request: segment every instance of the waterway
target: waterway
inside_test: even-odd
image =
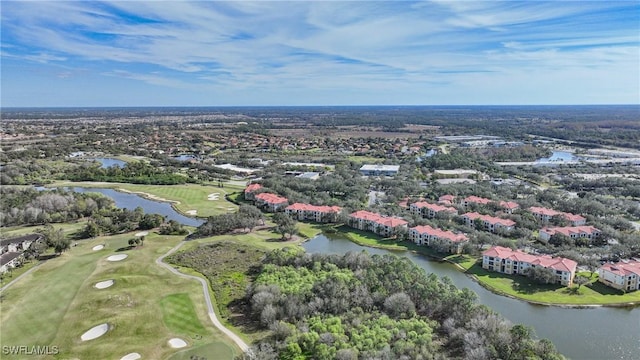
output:
[[[535,305],[522,301],[494,294],[484,288],[450,264],[431,260],[424,256],[410,252],[397,252],[360,246],[344,238],[333,235],[319,235],[304,243],[303,247],[310,253],[343,254],[350,251],[366,251],[372,254],[393,254],[407,257],[427,272],[449,277],[458,288],[466,287],[477,293],[479,302],[488,306],[514,323],[524,324],[533,328],[538,337],[550,339],[562,353],[572,359],[599,360],[617,359],[624,360],[640,360],[640,307],[628,308],[601,307],[582,309]],[[132,209],[138,206],[142,207],[146,213],[159,213],[186,225],[199,226],[204,220],[187,217],[175,211],[170,204],[148,200],[134,194],[124,193],[109,189],[77,188],[73,191],[84,192],[99,192],[114,199],[117,207]]]
[[[541,158],[537,160],[536,159],[536,163],[554,163],[561,162],[574,161],[578,159],[573,153],[565,151],[553,151],[551,156],[548,158]]]
[[[479,302],[488,306],[514,323],[524,324],[533,328],[538,337],[550,339],[562,353],[572,359],[591,359],[595,360],[614,359],[640,359],[640,308],[620,308],[602,307],[581,309],[534,305],[518,300],[494,294],[484,288],[450,264],[431,260],[424,256],[410,252],[397,252],[360,246],[344,238],[332,235],[320,235],[302,244],[304,248],[312,253],[343,254],[350,251],[366,251],[372,254],[394,254],[407,257],[427,272],[449,277],[458,288],[468,287],[478,295]]]
[[[105,195],[113,199],[116,207],[125,208],[132,210],[139,206],[142,207],[145,213],[155,213],[163,215],[170,220],[174,220],[182,224],[196,227],[204,223],[204,220],[183,215],[173,209],[170,203],[150,200],[135,194],[120,192],[113,189],[99,188],[90,188],[74,187],[69,189],[79,193],[92,192],[97,192]]]

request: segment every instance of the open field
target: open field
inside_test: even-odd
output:
[[[224,196],[225,194],[243,190],[243,187],[231,184],[225,184],[224,188],[212,186],[192,184],[174,185],[146,185],[119,183],[91,182],[59,182],[50,186],[63,186],[94,187],[118,189],[124,190],[128,192],[137,193],[153,200],[160,200],[172,202],[175,209],[186,215],[191,215],[190,211],[196,210],[196,216],[201,217],[206,217],[234,211],[238,208],[236,205],[226,200]],[[213,194],[218,194],[217,197],[211,195]]]
[[[57,346],[60,352],[55,358],[101,359],[106,358],[118,358],[132,352],[139,352],[144,358],[157,359],[166,358],[179,351],[170,347],[167,342],[170,338],[177,337],[187,341],[188,349],[203,346],[202,350],[211,351],[200,355],[211,358],[224,359],[220,354],[230,354],[229,359],[240,352],[210,324],[200,284],[177,277],[154,263],[157,258],[181,241],[183,237],[149,234],[144,246],[124,251],[117,250],[127,246],[127,241],[133,234],[123,234],[110,237],[102,237],[80,243],[58,258],[50,260],[3,292],[2,309],[0,316],[2,327],[1,346],[24,345]],[[110,329],[104,336],[84,342],[80,340],[80,335],[93,326],[108,322]],[[115,285],[101,290],[95,288],[94,283],[114,278]],[[117,262],[106,262],[107,256],[122,253],[129,254],[127,259]],[[93,251],[93,246],[105,244],[105,250]],[[8,359],[21,357],[2,356]]]

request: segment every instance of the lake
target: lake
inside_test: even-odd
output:
[[[95,158],[90,160],[92,160],[97,161],[101,163],[101,168],[108,168],[116,166],[122,168],[126,165],[126,162],[118,159],[110,158]]]
[[[350,251],[366,251],[372,254],[393,254],[407,257],[427,272],[449,277],[458,288],[466,287],[477,293],[479,302],[488,306],[514,323],[524,324],[533,328],[539,338],[549,338],[561,352],[570,358],[590,360],[617,359],[623,360],[640,359],[640,307],[626,308],[601,307],[581,309],[534,305],[518,300],[496,295],[484,288],[450,264],[431,260],[424,256],[406,251],[397,252],[360,246],[342,237],[331,235],[319,235],[301,245],[310,253],[343,254]],[[72,188],[76,192],[99,192],[114,199],[116,206],[131,209],[141,205],[146,213],[158,213],[186,225],[199,226],[204,220],[187,217],[175,211],[170,204],[148,200],[134,194],[124,193],[110,189]]]
[[[145,213],[155,213],[163,215],[170,220],[174,220],[182,224],[196,227],[204,223],[205,221],[201,219],[189,217],[181,214],[174,210],[170,203],[166,202],[160,202],[146,199],[135,194],[131,194],[117,191],[113,189],[97,188],[90,188],[74,187],[69,190],[82,193],[89,192],[97,192],[105,195],[113,199],[117,207],[132,210],[139,206],[143,208]]]
[[[551,156],[548,158],[541,158],[537,160],[536,159],[536,163],[548,163],[576,161],[578,159],[573,153],[565,151],[553,151]]]
[[[449,277],[458,288],[468,287],[478,295],[479,302],[488,306],[514,323],[520,323],[534,328],[538,337],[550,339],[563,354],[573,359],[592,359],[596,360],[611,359],[640,359],[640,307],[632,308],[619,308],[603,307],[580,309],[536,305],[494,294],[484,288],[450,264],[431,260],[424,256],[409,252],[397,252],[360,246],[344,238],[332,235],[320,235],[302,244],[304,248],[311,253],[343,254],[349,251],[359,252],[364,250],[372,254],[393,254],[407,257],[427,272]]]

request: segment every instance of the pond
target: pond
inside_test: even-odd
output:
[[[579,159],[573,154],[573,153],[565,151],[553,151],[551,156],[548,158],[541,158],[537,160],[536,159],[536,163],[563,162],[575,161]]]
[[[451,264],[430,260],[424,256],[406,251],[397,252],[360,246],[344,238],[332,235],[320,235],[302,244],[304,248],[310,253],[343,254],[349,251],[366,251],[372,254],[393,254],[407,257],[427,272],[449,277],[458,288],[468,287],[478,295],[479,302],[488,306],[514,323],[520,323],[534,328],[538,337],[550,339],[563,354],[573,359],[640,359],[640,308],[619,308],[603,307],[580,309],[534,305],[521,301],[493,294],[459,271]]]
[[[119,167],[122,168],[126,165],[126,162],[118,159],[110,158],[95,158],[90,160],[92,160],[97,161],[101,163],[101,168]]]
[[[74,187],[69,190],[82,193],[91,192],[97,192],[105,195],[113,199],[117,207],[132,210],[139,206],[143,208],[145,213],[155,213],[163,215],[170,220],[174,220],[182,224],[196,227],[204,223],[205,221],[201,219],[189,217],[181,214],[174,210],[170,203],[166,202],[161,202],[149,200],[135,194],[120,192],[113,189],[97,188],[90,188]]]
[[[192,154],[181,154],[183,155],[175,156],[172,158],[179,161],[184,161],[184,162],[197,159],[197,156]]]

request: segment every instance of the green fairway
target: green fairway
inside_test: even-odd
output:
[[[190,216],[206,217],[235,211],[238,206],[224,199],[226,194],[236,192],[244,189],[241,186],[225,183],[223,188],[211,185],[186,184],[180,185],[142,185],[136,184],[93,182],[60,182],[51,186],[69,186],[90,187],[111,188],[139,194],[153,200],[169,201],[174,203],[174,208],[184,214]]]
[[[195,348],[179,352],[170,357],[170,360],[182,360],[205,359],[209,360],[226,359],[232,359],[235,353],[233,349],[223,342],[215,342],[207,344]]]
[[[172,294],[165,297],[160,301],[163,315],[163,320],[168,329],[176,333],[187,334],[192,334],[196,337],[205,335],[208,331],[204,328],[199,319],[196,312],[192,301],[188,293],[181,293],[177,294]]]
[[[57,346],[60,352],[55,358],[64,359],[95,359],[118,358],[132,352],[138,352],[146,359],[164,359],[178,351],[168,346],[168,340],[176,336],[184,340],[192,347],[228,341],[211,323],[208,317],[203,294],[199,283],[178,277],[155,264],[156,259],[183,239],[177,236],[161,236],[151,233],[142,247],[124,251],[117,251],[125,247],[132,234],[103,237],[81,242],[60,257],[48,261],[3,292],[0,313],[1,333],[0,346],[26,345]],[[111,327],[106,334],[93,340],[81,341],[80,336],[89,329],[105,322]],[[95,283],[111,279],[115,281],[113,286],[103,289],[94,288]],[[128,254],[127,259],[117,262],[106,261],[107,257],[115,254]],[[233,355],[216,359],[232,359],[234,354],[240,352],[229,342],[227,354]],[[91,250],[97,244],[105,244],[105,249],[98,251]],[[2,359],[20,359],[19,355],[14,357],[3,354]]]

